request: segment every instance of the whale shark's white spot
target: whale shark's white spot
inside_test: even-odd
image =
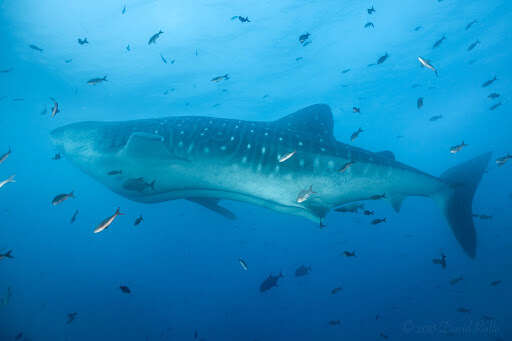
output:
[[[179,141],[178,145],[179,147],[183,147],[183,141]]]
[[[267,136],[268,136],[268,132],[265,132],[264,135]]]
[[[262,168],[262,164],[260,162],[257,167],[257,171],[260,172]]]
[[[202,130],[207,131],[208,131],[208,129],[210,128],[206,127]]]
[[[283,141],[283,138],[281,137],[279,137],[279,141]]]
[[[251,148],[251,144],[247,144],[247,149],[250,149]]]
[[[220,130],[218,133],[217,131],[217,135],[221,136],[223,134]]]
[[[320,163],[320,161],[318,157],[317,156],[314,160],[314,167],[317,168],[319,167]]]
[[[184,135],[184,131],[183,130],[179,132],[181,133],[179,134]]]
[[[230,139],[230,141],[234,141],[235,137],[233,136],[231,136]]]
[[[254,133],[254,130],[252,129],[251,128],[250,133]]]
[[[278,173],[280,168],[279,165],[276,165],[275,169],[273,170],[277,173]]]
[[[201,131],[200,136],[204,136],[204,132],[202,132]]]
[[[224,145],[220,147],[220,150],[225,151],[226,149],[226,145],[225,147]]]
[[[188,154],[190,154],[193,149],[194,145],[195,144],[191,143],[188,148],[187,151]]]
[[[304,159],[300,159],[299,163],[300,167],[304,167],[305,161],[304,163]]]
[[[319,141],[321,143],[325,142],[324,141],[323,138],[320,138]]]
[[[237,125],[235,125],[235,129],[238,129],[240,127]]]
[[[154,134],[157,135],[158,135],[158,130],[154,130]]]
[[[209,124],[213,124],[213,121],[211,120],[210,119]]]
[[[209,151],[210,151],[208,147],[205,147],[204,149],[204,153],[209,153]]]
[[[245,155],[242,159],[242,163],[246,163],[247,162],[247,158]]]
[[[323,152],[325,152],[325,148],[321,147],[320,150]]]
[[[327,164],[329,169],[332,170],[334,167],[334,162],[331,160],[329,160]]]
[[[263,146],[261,150],[262,154],[265,154],[266,150],[265,146],[264,148]]]

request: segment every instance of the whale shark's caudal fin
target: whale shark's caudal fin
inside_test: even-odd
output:
[[[444,172],[440,178],[451,186],[450,190],[444,191],[433,196],[440,206],[457,240],[469,257],[475,258],[476,254],[477,239],[472,216],[472,201],[478,185],[491,157],[491,153],[486,153],[466,162],[451,168]]]

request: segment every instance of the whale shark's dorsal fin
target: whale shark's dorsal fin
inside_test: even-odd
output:
[[[329,106],[324,104],[316,104],[304,108],[275,121],[274,123],[283,127],[297,132],[323,136],[330,139],[333,138],[333,119],[331,110]]]
[[[387,158],[393,160],[395,160],[395,156],[393,152],[389,151],[383,151],[379,152],[376,152],[375,154],[381,157]]]

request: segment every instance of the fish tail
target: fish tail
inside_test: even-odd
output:
[[[457,240],[469,257],[474,259],[476,255],[477,240],[476,233],[472,216],[472,204],[474,195],[482,176],[485,171],[492,154],[489,152],[464,163],[451,168],[444,172],[440,178],[450,186],[446,189],[431,196],[437,202],[444,214]]]
[[[7,181],[13,183],[17,181],[15,180],[14,179],[15,175],[11,175],[7,180]]]
[[[150,188],[153,190],[155,190],[155,187],[154,187],[156,180],[153,180],[150,184]]]
[[[107,81],[107,76],[106,74],[103,78],[104,81]]]
[[[118,207],[115,213],[117,215],[125,215],[125,214],[120,212],[120,208]]]
[[[4,256],[11,259],[14,258],[11,254],[12,254],[12,250],[9,250]]]
[[[76,198],[74,194],[74,190],[72,191],[67,195],[72,198]]]

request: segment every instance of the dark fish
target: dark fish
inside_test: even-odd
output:
[[[74,313],[68,313],[67,315],[68,319],[66,323],[67,324],[71,324],[75,319],[77,315],[77,312],[72,312]]]
[[[229,80],[230,78],[228,74],[223,75],[217,76],[211,79],[212,82],[216,82],[216,83],[221,81],[222,80]]]
[[[239,21],[243,23],[247,23],[250,22],[249,18],[246,16],[247,17],[239,16],[238,17]]]
[[[477,24],[477,20],[474,20],[472,21],[466,25],[465,30],[469,30],[476,22]]]
[[[360,113],[360,108],[359,107],[355,107],[355,106],[352,108],[354,114],[355,113]]]
[[[341,71],[343,75],[344,74],[347,73],[352,70],[349,68],[347,69],[345,69]]]
[[[488,95],[488,98],[493,99],[499,98],[500,96],[500,94],[496,93],[492,93]]]
[[[374,215],[374,211],[368,210],[364,210],[363,214],[368,216],[373,215]]]
[[[156,180],[154,180],[150,183],[146,182],[143,177],[141,177],[137,178],[127,179],[123,184],[123,188],[130,191],[142,192],[148,188],[155,190],[154,185]]]
[[[59,160],[61,159],[61,155],[60,153],[56,153],[52,158],[52,160]]]
[[[349,251],[344,251],[343,254],[347,257],[356,257],[356,253],[355,250],[351,252]]]
[[[299,36],[299,42],[304,45],[304,44],[310,36],[310,33],[305,33]]]
[[[350,161],[346,163],[338,170],[341,173],[343,173],[347,171],[355,162],[354,161]]]
[[[500,102],[499,102],[495,104],[490,107],[489,110],[493,111],[494,110],[503,104]]]
[[[471,311],[470,309],[463,307],[459,307],[458,309],[457,307],[457,312],[464,313],[470,313]]]
[[[197,339],[198,335],[198,333],[196,329],[194,332],[194,339]]]
[[[272,274],[271,274],[261,283],[260,288],[260,292],[264,292],[273,288],[273,287],[277,287],[278,281],[281,277],[283,277],[282,273],[278,273],[280,274],[276,276],[272,276]]]
[[[470,51],[473,50],[479,43],[480,45],[480,41],[478,40],[474,42],[468,46],[467,51]]]
[[[2,155],[0,157],[0,164],[2,164],[9,156],[12,152],[10,147],[9,146],[9,150]]]
[[[386,218],[380,218],[372,220],[371,224],[375,225],[386,222]]]
[[[134,226],[137,226],[143,221],[145,220],[143,218],[141,214],[134,222]]]
[[[126,294],[130,294],[131,292],[130,288],[126,286],[121,285],[120,288],[121,291]]]
[[[16,335],[15,339],[16,341],[21,339],[23,337],[23,333],[21,331],[20,333]]]
[[[386,51],[385,55],[381,56],[377,61],[377,64],[381,64],[386,61],[389,56],[387,52]]]
[[[106,174],[110,176],[116,175],[118,175],[122,174],[122,170],[113,170],[109,172]]]
[[[123,16],[126,12],[126,5],[125,5],[122,10],[122,11]]]
[[[446,256],[443,254],[441,254],[441,258],[436,258],[432,259],[433,264],[440,265],[442,265],[442,268],[445,269],[446,267]]]
[[[66,58],[65,63],[69,63],[72,62],[72,59],[67,59]]]
[[[376,9],[375,11],[373,4],[372,7],[368,9],[367,10],[368,14],[370,15],[376,12]]]
[[[329,325],[334,326],[339,325],[341,324],[340,320],[332,320],[328,322]]]
[[[54,197],[54,198],[52,201],[52,205],[55,206],[61,203],[70,198],[75,198],[74,193],[72,190],[69,194],[60,194]]]
[[[19,102],[24,101],[24,98],[14,98],[13,101],[15,102]]]
[[[89,43],[86,37],[84,39],[78,38],[78,42],[80,45],[89,44]]]
[[[370,27],[374,28],[374,24],[372,22],[368,22],[363,26],[366,28],[370,28]]]
[[[434,43],[432,48],[436,48],[439,47],[442,42],[447,38],[443,35],[443,37]]]
[[[331,294],[333,295],[337,293],[342,290],[342,287],[337,287],[331,290]]]
[[[487,81],[482,84],[482,87],[487,87],[493,83],[497,80],[497,78],[495,75],[493,78]]]
[[[163,31],[160,30],[159,32],[151,36],[151,37],[148,42],[148,45],[155,44],[157,40],[160,36],[162,33],[163,35]]]
[[[43,49],[35,45],[32,44],[28,46],[30,47],[30,48],[39,52],[43,52]]]
[[[350,204],[348,205],[347,205],[334,209],[335,210],[333,211],[347,213],[345,212],[352,213],[357,213],[359,210],[364,208],[364,204]]]
[[[480,318],[484,321],[494,321],[495,319],[494,317],[487,315],[482,315],[482,318]]]
[[[414,29],[414,31],[419,31],[421,28],[422,30],[422,26],[416,26]]]
[[[298,57],[297,56],[296,61],[299,61],[303,59],[303,57]]]
[[[464,279],[462,278],[464,277],[460,276],[458,277],[457,277],[453,279],[450,281],[450,285],[452,285],[452,286],[458,283]]]
[[[132,51],[131,50],[129,43],[126,47],[127,52],[128,51]]]
[[[309,266],[307,267],[303,265],[302,265],[296,269],[295,274],[296,277],[300,277],[308,275],[311,270],[311,267]]]
[[[388,335],[385,334],[381,332],[380,335],[380,337],[384,339],[388,339]]]
[[[0,73],[8,73],[12,71],[13,69],[14,68],[10,68],[8,69],[4,69],[0,70]]]
[[[92,85],[94,85],[107,81],[107,76],[102,77],[104,78],[99,77],[97,78],[93,78],[87,81],[87,84]]]
[[[496,286],[502,283],[502,282],[501,280],[497,280],[490,283],[491,286]]]
[[[76,220],[78,213],[79,215],[79,210],[76,210],[71,218],[70,223],[71,224],[73,224]]]
[[[429,121],[433,122],[438,120],[444,117],[441,115],[436,115],[432,116],[429,120]]]
[[[385,194],[380,194],[371,196],[369,199],[370,200],[378,200],[386,198],[386,194],[384,193]]]
[[[4,259],[5,258],[13,259],[14,257],[12,255],[12,250],[7,251],[6,253],[2,254],[0,254],[0,260]]]
[[[417,108],[420,109],[423,105],[423,97],[419,97],[417,100]]]
[[[162,60],[166,65],[167,63],[167,61],[161,53],[160,56]]]
[[[360,133],[364,132],[364,130],[360,128],[358,130],[353,133],[352,132],[351,138],[350,138],[352,142],[358,137]]]

